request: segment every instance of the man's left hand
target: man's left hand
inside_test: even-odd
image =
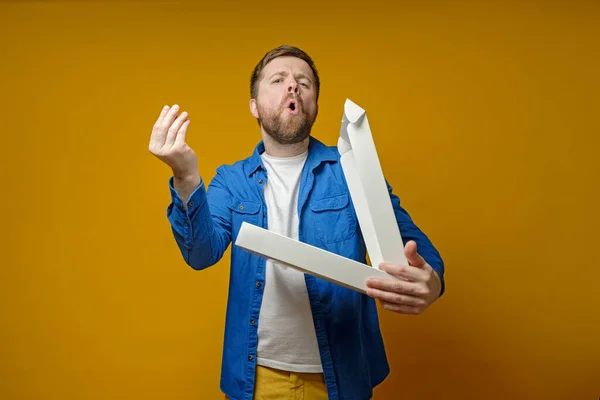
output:
[[[417,252],[417,243],[410,240],[405,247],[405,255],[409,265],[395,265],[384,263],[380,265],[380,269],[402,279],[387,279],[369,278],[366,283],[368,288],[367,295],[379,300],[381,304],[385,309],[402,314],[420,314],[427,308],[439,297],[441,290],[441,281],[437,273]]]

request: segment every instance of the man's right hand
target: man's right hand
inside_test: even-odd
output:
[[[190,123],[187,112],[183,112],[178,115],[179,109],[178,104],[171,107],[165,106],[162,110],[159,117],[153,127],[149,147],[150,152],[169,166],[173,170],[174,186],[176,190],[185,203],[187,199],[200,183],[200,177],[198,171],[198,162],[196,154],[185,142],[186,132]]]

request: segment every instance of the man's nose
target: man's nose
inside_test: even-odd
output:
[[[288,93],[298,93],[298,83],[294,80],[293,79],[289,82],[288,87]]]

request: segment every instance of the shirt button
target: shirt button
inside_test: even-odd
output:
[[[260,282],[256,282],[256,287],[259,288],[261,287],[261,283]]]
[[[259,184],[262,184],[263,182],[262,178],[261,180],[260,178],[258,181]]]
[[[250,323],[253,324],[255,324],[255,320],[254,319],[250,319]]]
[[[251,356],[250,354],[248,357],[248,361],[249,359],[251,361],[253,358],[252,354]]]
[[[241,204],[239,207],[240,210],[243,210],[244,208],[243,204],[242,206]]]
[[[191,201],[188,203],[188,207],[192,207],[194,203],[195,202]]]

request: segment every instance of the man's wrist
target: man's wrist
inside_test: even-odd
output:
[[[201,183],[201,179],[198,173],[195,174],[182,176],[173,175],[173,185],[175,190],[178,194],[184,204],[184,206],[187,210],[187,201],[194,191],[198,188]]]
[[[189,173],[183,174],[173,171],[173,179],[178,183],[187,185],[192,184],[199,184],[200,180],[200,177],[198,173]]]

